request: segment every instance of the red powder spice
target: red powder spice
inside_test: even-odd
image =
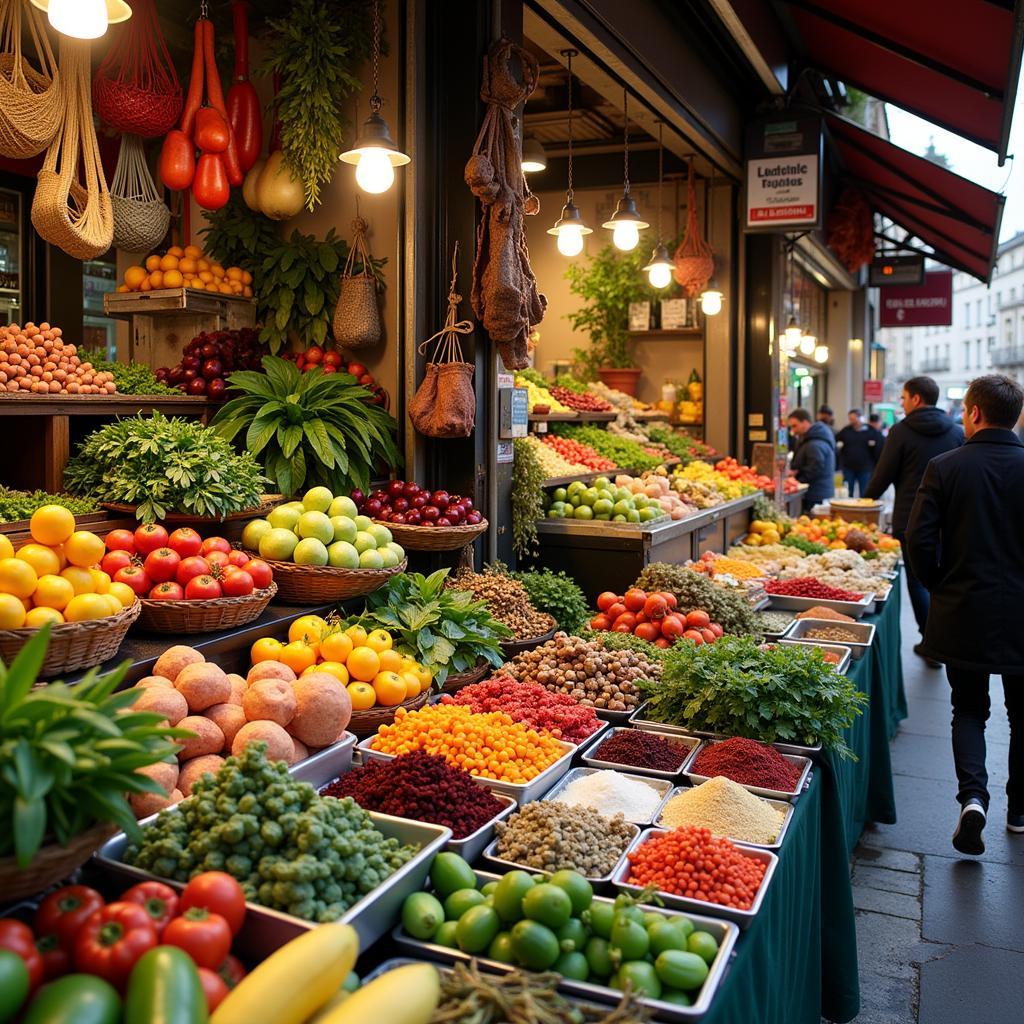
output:
[[[485,788],[475,783],[468,772],[450,767],[443,757],[416,750],[389,761],[372,760],[345,774],[322,789],[320,795],[340,798],[350,796],[366,810],[447,826],[458,840],[478,830],[507,806]]]
[[[628,729],[616,733],[599,745],[596,751],[586,755],[597,760],[667,772],[678,771],[692,748],[692,740],[690,746],[674,743],[651,733],[637,729]]]
[[[779,752],[769,745],[751,739],[734,737],[708,746],[699,753],[691,769],[695,774],[709,777],[724,776],[740,784],[781,791],[793,791],[801,774],[799,767],[788,762]]]
[[[822,600],[857,602],[863,598],[864,594],[830,586],[812,577],[798,577],[782,580],[769,580],[764,587],[769,594],[804,597]]]

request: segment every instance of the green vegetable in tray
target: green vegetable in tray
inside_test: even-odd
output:
[[[821,554],[827,551],[828,547],[823,544],[807,540],[794,534],[790,534],[783,538],[781,544],[797,549],[806,555],[812,555]]]
[[[553,616],[557,620],[559,630],[572,634],[578,632],[591,617],[584,594],[572,578],[563,572],[553,572],[547,569],[526,572],[517,572],[510,574],[524,586],[534,607]]]
[[[651,441],[664,446],[685,465],[706,455],[710,449],[698,439],[682,431],[676,431],[664,425],[653,423],[646,426],[646,431]]]
[[[16,522],[29,519],[38,508],[50,504],[56,504],[66,508],[76,515],[84,515],[98,511],[100,507],[97,502],[89,498],[81,498],[66,494],[52,494],[39,490],[33,492],[13,490],[0,485],[0,523]]]
[[[666,591],[675,594],[681,612],[685,613],[699,609],[706,611],[713,621],[720,623],[726,633],[740,635],[752,634],[757,630],[750,605],[744,597],[714,585],[702,575],[684,567],[667,563],[656,562],[649,565],[642,571],[634,586],[650,593]]]
[[[613,461],[617,466],[640,472],[653,469],[663,464],[664,460],[661,456],[649,455],[639,443],[612,434],[598,427],[560,423],[552,425],[555,433],[590,446],[597,450],[600,455]]]

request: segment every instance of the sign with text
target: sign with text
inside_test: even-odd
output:
[[[821,202],[822,139],[821,122],[817,117],[790,117],[758,122],[748,127],[746,162],[746,211],[745,230],[750,231],[782,231],[791,229],[820,227],[822,219]]]
[[[884,288],[879,291],[880,327],[890,327],[952,326],[953,271],[927,271],[923,285],[917,286]]]
[[[869,267],[868,285],[879,287],[906,286],[918,286],[924,283],[924,255],[882,255],[876,255]]]
[[[865,404],[879,402],[883,401],[883,381],[875,379],[869,379],[864,381],[863,390],[863,400]]]

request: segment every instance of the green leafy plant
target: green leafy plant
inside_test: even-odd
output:
[[[240,190],[234,190],[228,203],[219,210],[203,213],[208,225],[198,231],[204,238],[204,250],[225,267],[237,266],[255,275],[269,254],[282,244],[277,224],[258,211],[251,210],[243,200]],[[257,291],[259,283],[257,279],[254,283]]]
[[[535,521],[544,516],[543,501],[545,473],[531,445],[523,438],[513,440],[514,457],[511,495],[511,504],[513,539],[513,548],[518,556],[524,558],[536,553],[538,549],[538,534]]]
[[[103,677],[93,668],[72,688],[60,682],[34,688],[50,642],[49,624],[29,640],[8,668],[0,663],[0,856],[15,855],[19,868],[26,868],[45,841],[65,845],[98,822],[110,822],[137,838],[140,833],[126,793],[164,793],[157,783],[136,771],[174,755],[178,749],[172,738],[192,736],[187,730],[161,728],[162,714],[129,710],[142,692],[133,688],[115,692],[124,679],[129,662]]]
[[[16,522],[29,519],[38,508],[50,504],[56,504],[66,508],[76,515],[83,515],[99,511],[100,507],[98,503],[90,498],[82,498],[64,494],[52,494],[39,490],[33,492],[14,490],[0,486],[0,523]]]
[[[650,699],[646,715],[651,720],[767,742],[781,741],[807,745],[822,744],[845,758],[853,758],[842,733],[867,704],[868,698],[823,658],[821,651],[811,645],[762,648],[754,638],[725,636],[711,646],[676,642],[665,657],[661,681],[640,683]]]
[[[150,417],[139,416],[110,422],[88,436],[65,467],[64,486],[73,494],[103,500],[137,505],[136,517],[145,523],[163,519],[169,511],[219,518],[257,506],[266,481],[250,451],[240,454],[214,430],[194,420],[175,417],[169,419],[156,412]]]
[[[244,433],[246,453],[261,461],[268,479],[284,494],[292,495],[309,486],[324,485],[339,494],[356,487],[368,491],[372,472],[379,462],[395,467],[401,460],[395,444],[396,420],[381,407],[372,404],[372,394],[347,373],[326,374],[320,367],[304,373],[295,364],[273,355],[262,359],[263,373],[242,370],[231,374],[227,381],[232,392],[242,392],[220,408],[211,425],[226,442]]]
[[[438,686],[442,685],[449,674],[459,674],[473,667],[481,659],[497,669],[504,661],[499,642],[512,636],[511,631],[491,616],[484,601],[475,601],[469,592],[445,587],[449,569],[441,569],[426,577],[417,573],[405,573],[392,577],[385,586],[369,595],[363,613],[349,620],[348,624],[358,624],[367,629],[382,628],[400,637],[399,651],[414,658],[431,671]]]
[[[78,353],[82,360],[90,362],[95,370],[112,373],[119,395],[175,395],[180,397],[182,393],[179,389],[165,385],[157,379],[152,369],[148,365],[134,361],[123,363],[108,359],[102,350],[85,350],[79,349]]]
[[[571,577],[563,572],[553,572],[547,569],[511,573],[512,577],[520,582],[527,591],[531,603],[537,610],[548,613],[555,618],[559,630],[572,634],[577,634],[590,618],[590,612],[583,592]]]

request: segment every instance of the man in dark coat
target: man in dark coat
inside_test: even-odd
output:
[[[816,504],[834,495],[834,483],[836,452],[834,435],[829,427],[821,421],[813,422],[807,409],[797,408],[789,414],[788,423],[790,432],[799,439],[792,461],[791,470],[799,482],[809,484],[809,489],[805,492],[803,500],[803,511],[808,512]]]
[[[902,544],[906,544],[909,516],[917,490],[929,461],[936,456],[958,447],[963,444],[963,432],[946,413],[935,407],[940,395],[938,385],[931,378],[922,376],[909,379],[903,387],[901,402],[906,417],[891,428],[880,457],[864,494],[867,498],[878,498],[894,483],[896,492],[891,525],[893,534]],[[906,572],[906,580],[917,625],[923,637],[928,614],[929,594],[908,564]],[[924,656],[919,642],[914,647],[915,653]],[[941,666],[929,660],[933,668]]]
[[[838,467],[842,472],[850,497],[863,496],[872,472],[878,460],[881,446],[879,432],[863,422],[861,409],[851,409],[848,414],[848,425],[843,427],[836,436],[838,456]]]
[[[1024,390],[1015,380],[1001,375],[987,375],[972,381],[963,400],[966,444],[929,462],[909,521],[907,554],[916,574],[933,595],[923,645],[926,654],[945,663],[952,694],[952,739],[961,814],[952,844],[964,854],[984,853],[982,834],[989,802],[985,761],[985,723],[990,714],[989,674],[1001,673],[1010,729],[1007,829],[1024,834],[1024,632],[1020,625],[1020,610],[1024,602],[1024,534],[1017,528],[1024,505],[1024,446],[1014,432],[1024,405]]]

